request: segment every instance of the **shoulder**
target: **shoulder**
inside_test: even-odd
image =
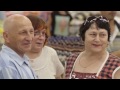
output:
[[[0,51],[0,67],[5,67],[9,65],[9,62],[10,64],[9,58],[7,58],[4,54],[4,58],[3,55]]]
[[[120,79],[120,66],[116,68],[113,73],[112,78],[113,79]]]
[[[5,72],[6,71],[7,72],[12,71],[10,72],[15,71],[16,71],[16,69],[13,62],[12,62],[10,57],[6,54],[2,54],[0,51],[0,71]],[[4,55],[4,56],[3,57],[3,55]]]
[[[120,66],[120,58],[114,55],[110,54],[109,55],[109,59],[108,57],[107,66],[108,64],[113,71],[119,66]]]
[[[120,58],[114,55],[110,54],[109,61],[110,59],[111,64],[110,64],[112,69],[114,63],[114,67],[115,67],[113,72],[112,75],[112,79],[120,79]]]
[[[13,60],[8,56],[10,55],[8,55],[4,53],[4,54],[0,52],[0,67],[3,68],[11,67],[11,68],[15,69],[15,66]]]
[[[114,61],[116,61],[120,63],[120,58],[119,57],[112,54],[109,54],[109,60]]]
[[[10,66],[6,66],[4,67],[0,67],[0,79],[15,79],[20,78],[18,71],[17,72],[16,68]]]
[[[77,58],[80,53],[81,52],[74,52],[76,53],[72,53],[68,58],[68,59],[73,58]]]
[[[66,58],[67,63],[74,63],[74,62],[77,58],[79,56],[80,52],[75,52],[77,53],[72,53],[70,56]]]
[[[44,46],[44,49],[48,51],[46,52],[55,53],[56,53],[56,50],[53,48],[48,46]]]

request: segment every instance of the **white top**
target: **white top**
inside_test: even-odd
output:
[[[64,73],[64,68],[58,57],[57,53],[56,52],[53,48],[46,46],[44,46],[40,55],[40,56],[34,59],[30,60],[31,67],[32,67],[39,79],[55,79],[55,77],[59,77],[60,75]]]

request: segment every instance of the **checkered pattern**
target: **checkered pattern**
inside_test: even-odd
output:
[[[107,61],[100,72],[100,74],[98,75],[99,76],[95,78],[97,79],[112,79],[112,74],[115,69],[119,66],[120,66],[120,58],[117,57],[110,54],[109,53],[109,57]],[[80,53],[75,53],[77,54],[72,54],[68,59],[67,57],[66,70],[66,75],[65,75],[67,79],[68,79],[72,70],[72,68],[74,64],[74,63],[77,58],[79,54]],[[84,74],[83,72],[82,74]]]
[[[120,58],[117,57],[112,55],[113,54],[110,54],[108,59],[106,63],[105,64],[105,65],[101,71],[98,77],[98,79],[111,79],[112,78],[112,74],[115,69],[119,66],[120,66]]]
[[[66,66],[66,74],[65,75],[68,80],[70,74],[72,70],[72,68],[77,57],[78,57],[79,53],[74,53],[76,54],[73,54],[69,57],[68,57],[66,61],[67,61]]]

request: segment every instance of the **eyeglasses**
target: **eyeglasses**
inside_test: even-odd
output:
[[[110,21],[105,18],[106,17],[101,16],[97,16],[99,17],[95,17],[94,19],[89,20],[89,18],[85,20],[87,21],[84,22],[84,26],[87,22],[91,23],[97,20],[100,20],[104,22],[108,22]]]
[[[35,36],[44,36],[45,37],[46,36],[46,32],[44,28],[43,30],[35,30],[34,35]]]

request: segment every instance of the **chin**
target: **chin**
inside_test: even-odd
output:
[[[42,48],[43,47],[39,47],[35,48],[36,51],[40,51]]]
[[[31,50],[31,48],[25,48],[24,51],[27,52]]]
[[[102,51],[103,50],[92,50],[93,52],[98,53]]]

